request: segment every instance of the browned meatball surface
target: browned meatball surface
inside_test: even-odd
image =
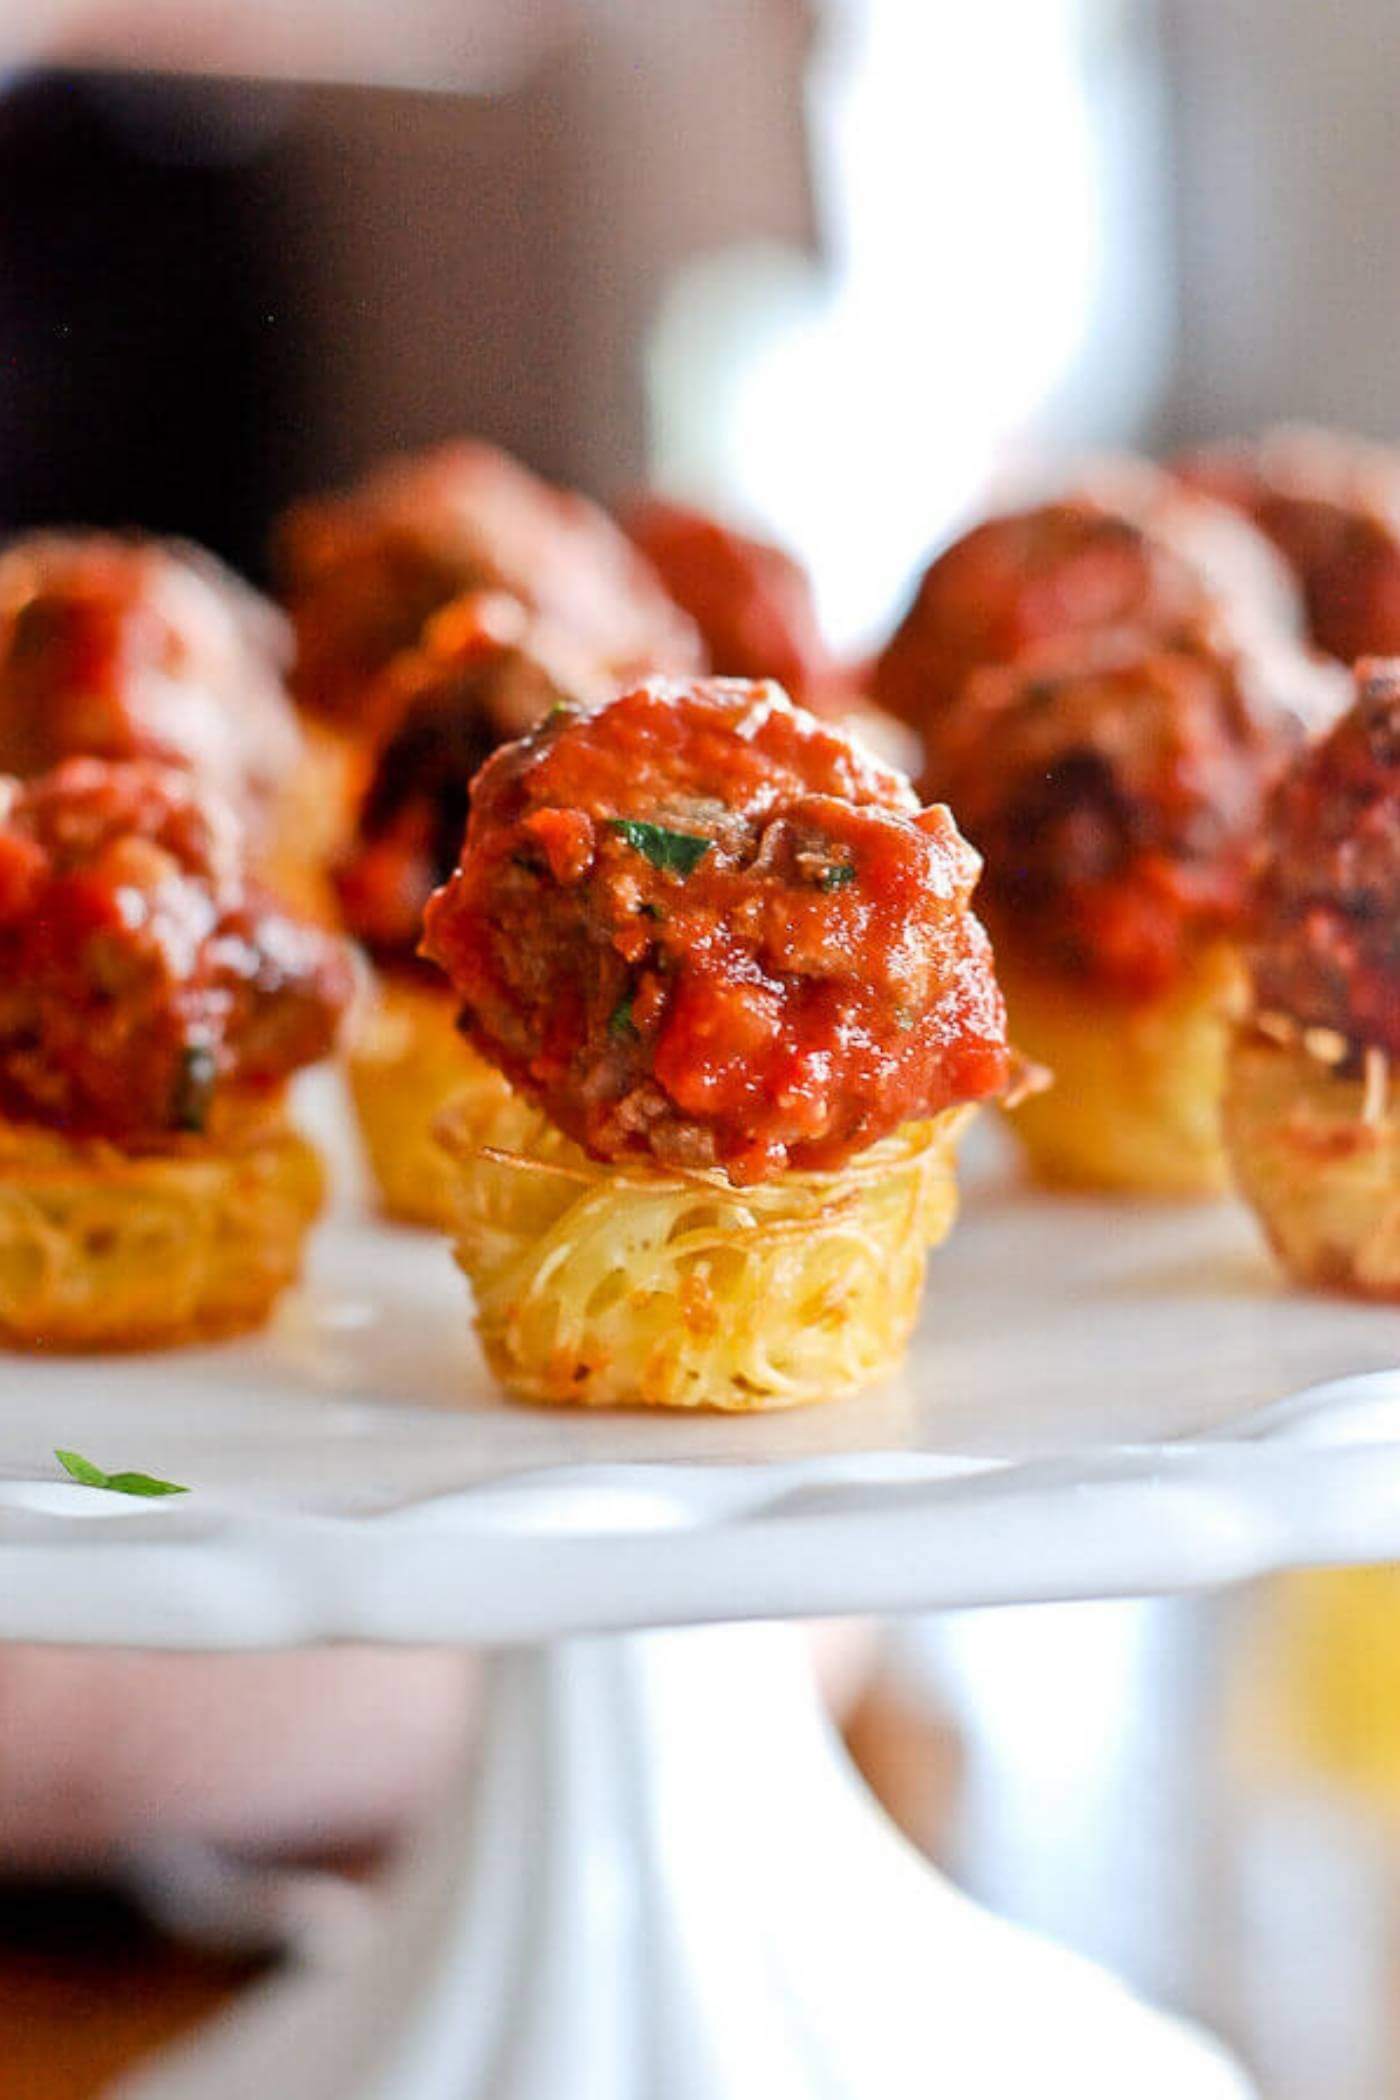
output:
[[[464,440],[386,463],[342,493],[300,503],[283,520],[276,553],[297,635],[296,692],[305,705],[336,720],[361,720],[368,684],[398,652],[417,643],[427,618],[451,599],[471,591],[504,591],[567,636],[578,653],[619,681],[652,669],[687,672],[703,662],[698,636],[689,620],[672,602],[646,560],[608,515],[581,495],[552,487],[488,443]]]
[[[466,829],[471,780],[499,744],[524,733],[556,705],[605,699],[611,683],[515,601],[500,594],[472,594],[453,602],[430,620],[420,646],[393,660],[370,700],[370,717],[378,726],[377,753],[351,844],[334,872],[345,923],[382,966],[427,972],[417,955],[428,897],[453,873]]]
[[[100,533],[41,533],[14,540],[0,554],[0,772],[31,778],[70,757],[152,758],[186,768],[229,800],[254,830],[266,820],[300,754],[300,735],[280,674],[291,640],[279,613],[203,551],[178,543]]]
[[[1335,1031],[1351,1046],[1373,1044],[1400,1058],[1400,662],[1365,661],[1357,666],[1355,703],[1330,735],[1297,758],[1269,807],[1266,853],[1255,900],[1252,964],[1258,1006],[1301,1026]]]
[[[1333,718],[1341,701],[1337,674],[1285,642],[1263,657],[1245,653],[1208,626],[1163,639],[1130,633],[1062,639],[971,677],[930,740],[925,792],[945,798],[986,860],[984,899],[997,939],[1007,937],[1045,969],[1080,974],[1128,995],[1150,996],[1170,985],[1203,941],[1241,927],[1252,859],[1267,793],[1308,728]]]
[[[757,1180],[787,1167],[834,1167],[909,1120],[1000,1091],[1009,1076],[1003,1010],[986,939],[970,905],[979,863],[943,808],[921,811],[907,782],[763,683],[653,680],[593,711],[563,711],[493,757],[476,780],[462,866],[428,909],[426,948],[461,994],[469,1038],[596,1157],[648,1156],[671,1167],[724,1167],[734,1180]]]
[[[809,579],[800,564],[781,548],[739,531],[700,510],[653,497],[636,504],[623,516],[626,529],[656,570],[674,601],[695,621],[712,669],[717,675],[776,680],[799,704],[823,704],[839,683],[839,672],[821,632]]]
[[[1221,617],[1242,634],[1295,626],[1298,608],[1286,574],[1267,543],[1224,507],[1192,494],[1143,461],[1116,461],[1085,472],[1082,485],[1055,500],[979,523],[938,556],[926,572],[909,610],[875,666],[874,690],[877,701],[923,733],[980,665],[1009,663],[1025,648],[1056,637],[1128,628],[1147,634],[1169,634],[1193,618]]]
[[[0,780],[0,1113],[139,1150],[203,1128],[226,1091],[271,1088],[328,1051],[351,986],[349,963],[338,941],[290,917],[244,878],[238,825],[225,805],[199,793],[187,775],[148,762],[120,764],[78,759],[26,785]]]
[[[1178,461],[1177,470],[1185,483],[1237,508],[1271,538],[1295,572],[1305,600],[1310,633],[1317,646],[1349,664],[1364,655],[1400,653],[1400,456],[1349,438],[1314,430],[1281,430],[1252,443],[1234,442],[1203,449]]]

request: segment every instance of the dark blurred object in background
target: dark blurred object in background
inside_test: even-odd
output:
[[[642,14],[601,12],[585,35],[539,34],[516,70],[472,93],[452,70],[440,92],[53,70],[0,78],[0,530],[51,522],[132,523],[200,538],[237,565],[261,572],[266,525],[290,496],[347,479],[376,457],[467,431],[492,438],[550,477],[606,495],[643,481],[648,464],[645,344],[670,278],[689,258],[750,239],[813,245],[803,98],[810,20],[806,0],[689,0]]]
[[[242,566],[256,565],[269,511],[289,494],[287,450],[275,438],[304,415],[306,359],[280,185],[264,145],[275,134],[289,102],[283,89],[55,74],[33,75],[0,98],[0,454],[0,529],[54,522],[131,523],[204,539]]]

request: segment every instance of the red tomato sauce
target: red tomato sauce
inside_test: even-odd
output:
[[[1373,1044],[1400,1058],[1400,665],[1369,660],[1357,666],[1355,704],[1328,737],[1299,758],[1278,789],[1269,812],[1269,845],[1256,892],[1252,959],[1257,1003],[1301,1024],[1336,1030],[1352,1044]]]
[[[70,758],[154,759],[184,768],[230,801],[254,831],[266,823],[301,753],[298,726],[280,676],[287,636],[275,610],[203,551],[177,543],[98,533],[42,533],[15,540],[0,555],[0,772],[31,778]]]
[[[377,732],[377,753],[350,844],[333,873],[346,925],[382,968],[433,975],[417,957],[427,899],[453,872],[465,832],[472,779],[494,748],[527,730],[555,704],[605,696],[612,684],[578,662],[566,641],[529,616],[519,602],[497,593],[474,593],[453,601],[430,621],[419,646],[396,657],[379,680],[366,711]]]
[[[1400,653],[1400,457],[1364,443],[1315,430],[1277,431],[1254,444],[1235,443],[1206,448],[1177,463],[1184,483],[1238,509],[1274,542],[1295,573],[1305,601],[1310,635],[1317,646],[1349,665],[1362,656]]]
[[[477,779],[461,868],[429,906],[425,951],[444,968],[464,1002],[462,1025],[473,1042],[568,1133],[602,1159],[645,1156],[674,1167],[724,1167],[736,1181],[755,1180],[788,1168],[836,1167],[907,1121],[999,1092],[1010,1077],[1004,1015],[987,941],[970,903],[980,864],[944,809],[920,810],[908,783],[766,685],[716,679],[683,684],[654,680],[592,712],[565,712],[496,754]]]
[[[777,681],[798,703],[818,706],[837,684],[838,672],[821,632],[810,583],[802,567],[784,550],[736,530],[699,511],[654,497],[636,505],[624,519],[629,534],[647,557],[673,598],[695,622],[715,674]]]
[[[397,653],[416,644],[429,617],[467,591],[504,591],[569,638],[591,665],[620,679],[654,669],[687,672],[704,662],[695,629],[667,595],[648,563],[609,516],[583,496],[547,485],[512,457],[483,442],[460,441],[387,463],[342,493],[297,504],[283,520],[275,553],[298,639],[294,689],[304,706],[341,723],[362,724],[372,682]]]
[[[205,1129],[219,1099],[231,1088],[268,1090],[328,1051],[351,990],[350,965],[338,941],[291,918],[243,878],[238,825],[223,806],[200,797],[185,775],[151,764],[74,760],[25,787],[0,781],[0,1113],[78,1136],[98,1136],[134,1151]]]
[[[994,932],[1037,969],[1082,977],[1128,998],[1151,998],[1176,983],[1205,943],[1241,931],[1252,864],[1267,794],[1312,722],[1334,716],[1339,698],[1335,674],[1283,641],[1264,657],[1245,655],[1208,628],[1192,628],[1168,642],[1129,633],[1060,641],[972,677],[929,739],[925,791],[945,798],[986,861],[983,895]]]

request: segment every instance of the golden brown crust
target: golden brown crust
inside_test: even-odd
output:
[[[0,1121],[0,1345],[35,1351],[76,1352],[166,1348],[209,1341],[259,1326],[299,1272],[303,1240],[321,1205],[324,1181],[316,1152],[265,1103],[246,1117],[226,1116],[216,1136],[178,1141],[159,1154],[131,1157],[100,1141],[77,1141],[31,1126]]]
[[[349,1083],[361,1138],[384,1214],[395,1222],[449,1230],[455,1218],[457,1174],[436,1139],[435,1125],[445,1109],[466,1090],[482,1108],[508,1098],[507,1082],[467,1044],[455,1026],[456,1002],[448,987],[390,974],[380,980],[354,1028],[347,1059]]]
[[[1005,939],[997,941],[998,975],[1006,997],[1011,1038],[1025,1055],[1051,1068],[1055,1081],[1050,1091],[1028,1097],[1011,1112],[1010,1122],[1036,1177],[1049,1185],[1184,1198],[1212,1195],[1226,1187],[1228,1176],[1218,1114],[1231,1021],[1241,993],[1238,965],[1225,945],[1206,949],[1177,984],[1152,1000],[1128,1000],[1049,972]]]
[[[737,1190],[719,1173],[672,1174],[642,1164],[619,1167],[594,1162],[518,1095],[501,1104],[461,1101],[440,1126],[457,1178],[456,1258],[473,1286],[479,1335],[490,1366],[509,1392],[530,1401],[571,1406],[644,1406],[748,1412],[785,1408],[856,1391],[896,1369],[917,1315],[927,1250],[946,1237],[956,1212],[953,1148],[969,1109],[906,1128],[833,1173],[790,1173],[750,1189]]]
[[[1400,1300],[1400,1088],[1389,1060],[1373,1048],[1366,1071],[1351,1077],[1318,1054],[1326,1044],[1273,1040],[1252,1025],[1240,1030],[1231,1049],[1225,1103],[1225,1126],[1235,1178],[1283,1265],[1299,1280],[1317,1287],[1385,1300]]]

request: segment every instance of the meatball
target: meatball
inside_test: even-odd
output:
[[[1296,625],[1295,595],[1267,545],[1219,506],[1189,494],[1143,462],[1118,462],[1090,473],[1084,487],[1038,507],[990,519],[972,529],[936,558],[923,577],[914,601],[876,665],[874,692],[878,702],[922,732],[953,701],[966,678],[981,665],[1010,663],[1025,647],[1056,637],[1130,627],[1145,634],[1169,634],[1186,621],[1220,614],[1243,635]]]
[[[1317,646],[1349,664],[1361,656],[1400,653],[1400,457],[1356,440],[1312,430],[1282,430],[1267,435],[1255,445],[1239,442],[1202,449],[1177,463],[1183,482],[1246,514],[1278,546],[1293,570],[1303,593],[1311,636]]]
[[[462,441],[388,463],[340,495],[301,503],[283,521],[276,552],[297,635],[296,693],[303,704],[335,721],[354,722],[362,715],[368,684],[395,654],[417,642],[427,619],[451,599],[470,591],[504,591],[550,623],[595,667],[619,681],[651,669],[690,671],[704,660],[694,627],[667,595],[648,563],[607,515],[581,495],[552,487],[485,442]]]
[[[150,758],[186,768],[229,800],[255,831],[264,825],[300,753],[299,731],[280,676],[290,639],[278,612],[202,551],[182,544],[99,533],[46,533],[15,540],[0,555],[0,773],[32,778],[70,757]]]
[[[1335,672],[1286,643],[1255,655],[1206,625],[1165,638],[1134,633],[1064,638],[972,675],[930,739],[925,791],[945,798],[986,861],[984,900],[997,940],[1007,937],[1041,969],[1078,974],[1131,997],[1149,997],[1171,986],[1203,941],[1240,927],[1251,860],[1267,792],[1308,728],[1334,718],[1341,700]]]
[[[695,621],[714,673],[752,679],[772,678],[802,704],[819,703],[838,686],[840,675],[821,633],[809,580],[800,565],[782,549],[740,533],[703,512],[652,497],[636,505],[623,520],[630,535],[650,561],[673,599]]]
[[[335,872],[345,923],[382,966],[423,970],[417,959],[425,905],[432,892],[452,874],[466,827],[471,780],[489,755],[503,742],[525,732],[555,705],[605,699],[610,686],[591,665],[577,661],[565,642],[503,594],[473,594],[454,601],[430,621],[420,646],[393,660],[367,704],[371,722],[378,725],[377,755],[351,844]]]
[[[1251,961],[1258,1007],[1299,1025],[1333,1031],[1353,1047],[1370,1043],[1400,1058],[1400,662],[1364,661],[1356,667],[1356,702],[1328,737],[1299,756],[1278,788],[1269,811],[1266,853],[1256,893]]]
[[[1010,1076],[1004,1017],[986,938],[969,905],[979,863],[943,808],[921,811],[906,781],[794,706],[771,683],[651,680],[593,712],[564,710],[494,756],[476,779],[462,867],[428,907],[425,951],[443,967],[465,1003],[461,1023],[473,1044],[596,1158],[643,1156],[675,1168],[721,1167],[741,1183],[793,1168],[834,1167],[907,1121],[998,1092]]]
[[[328,1050],[351,987],[348,960],[337,941],[291,919],[243,878],[238,824],[224,804],[199,794],[187,775],[154,764],[75,759],[29,784],[0,781],[0,1113],[81,1136],[101,1136],[132,1150],[156,1147],[204,1127],[227,1088],[267,1089]]]

